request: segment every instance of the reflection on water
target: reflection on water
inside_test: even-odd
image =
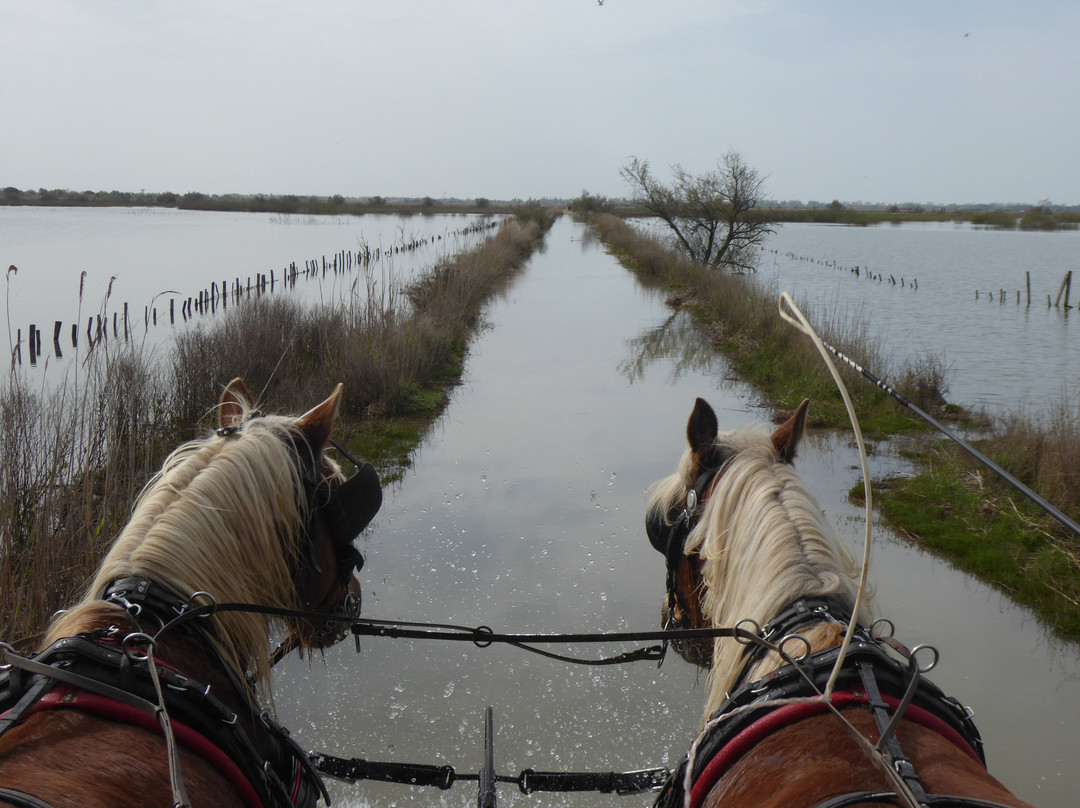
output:
[[[685,444],[685,424],[697,395],[712,402],[725,429],[768,419],[749,405],[753,393],[725,378],[722,364],[698,366],[675,337],[684,326],[664,308],[661,294],[637,288],[632,276],[586,238],[583,227],[561,219],[548,236],[548,250],[533,260],[489,316],[492,325],[470,350],[466,379],[422,450],[409,477],[388,491],[382,511],[364,541],[364,613],[371,617],[492,626],[497,631],[539,632],[644,629],[658,626],[664,559],[649,546],[643,530],[645,489],[676,466]],[[523,769],[588,771],[621,770],[671,764],[684,753],[700,721],[705,698],[702,679],[681,659],[603,668],[578,667],[504,647],[479,649],[466,644],[369,639],[358,657],[349,641],[310,661],[289,660],[275,674],[279,715],[306,748],[367,759],[453,765],[460,772],[478,772],[482,763],[484,708],[494,706],[496,767],[512,776]],[[972,706],[987,741],[992,771],[1021,795],[1045,808],[1074,805],[1072,763],[1080,753],[1080,658],[1075,647],[1052,642],[1030,615],[969,578],[877,529],[871,578],[878,594],[878,611],[894,620],[905,643],[935,643],[944,657],[933,678]],[[805,444],[798,468],[851,547],[862,539],[861,511],[846,501],[858,462],[846,438],[825,436]],[[466,782],[445,793],[388,784],[334,785],[335,805],[475,804],[475,786]],[[620,806],[651,804],[651,796],[521,795],[514,786],[501,786],[501,805]],[[895,467],[901,460],[880,456],[874,461]]]
[[[715,354],[705,343],[705,339],[695,326],[691,317],[682,309],[671,314],[655,327],[648,328],[640,335],[627,340],[630,356],[617,366],[631,383],[643,379],[645,368],[658,362],[669,368],[671,381],[675,381],[687,374],[705,375],[716,372],[724,367]]]

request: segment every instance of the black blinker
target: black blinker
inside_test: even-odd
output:
[[[333,543],[339,547],[350,544],[374,518],[381,506],[382,500],[382,490],[378,475],[373,466],[365,463],[360,466],[356,474],[344,483],[334,488],[323,510]]]
[[[663,518],[659,513],[651,514],[645,521],[646,532],[651,545],[659,552],[666,554],[668,539],[665,531],[670,528],[664,524]]]

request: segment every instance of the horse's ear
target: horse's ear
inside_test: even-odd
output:
[[[237,377],[228,383],[221,397],[218,410],[218,428],[238,428],[244,418],[244,412],[250,410],[254,404],[254,399],[241,378]]]
[[[793,415],[772,434],[772,441],[783,462],[790,463],[795,459],[797,446],[804,433],[808,407],[810,402],[809,398],[803,400]]]
[[[304,433],[309,443],[315,451],[320,451],[328,445],[340,406],[343,384],[339,383],[327,399],[307,412],[298,419],[295,425]]]
[[[715,413],[709,404],[703,398],[697,398],[687,426],[687,437],[692,451],[696,454],[701,454],[714,444],[718,431],[718,422]]]

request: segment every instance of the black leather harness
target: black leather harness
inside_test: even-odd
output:
[[[168,665],[155,663],[156,676],[161,683],[166,714],[221,751],[239,769],[265,808],[313,808],[320,796],[329,804],[326,788],[307,755],[281,726],[249,699],[247,686],[235,679],[231,667],[219,658],[220,666],[232,682],[232,689],[246,706],[247,715],[240,717],[206,685]],[[54,707],[80,709],[78,692],[97,695],[115,706],[113,712],[118,721],[137,713],[155,712],[159,701],[147,659],[129,646],[124,638],[137,635],[117,628],[62,638],[29,660],[6,652],[7,670],[0,672],[0,735],[25,720],[57,686],[68,690]],[[160,585],[143,578],[129,578],[116,582],[106,589],[106,596],[123,602],[144,620],[151,615],[163,624],[181,612],[187,602]],[[209,631],[209,621],[199,620],[186,623],[184,631]],[[212,643],[204,636],[200,641],[216,656]],[[101,714],[101,701],[90,711]]]
[[[115,717],[125,715],[138,725],[142,714],[153,714],[168,737],[172,730],[165,728],[173,719],[194,733],[186,736],[203,751],[224,752],[226,768],[237,767],[264,808],[312,808],[321,796],[329,806],[331,798],[310,759],[285,730],[252,700],[250,683],[240,682],[232,667],[219,655],[212,621],[195,619],[169,630],[169,638],[186,631],[216,661],[246,713],[240,718],[204,683],[193,680],[176,668],[154,662],[127,644],[134,637],[153,644],[146,631],[159,632],[204,598],[212,604],[212,597],[201,592],[184,599],[158,582],[137,575],[112,582],[97,596],[122,607],[131,630],[114,628],[63,638],[29,660],[16,654],[11,646],[0,644],[0,656],[8,663],[0,666],[0,736],[42,707],[45,698],[59,686],[70,690],[71,699],[48,707],[80,709],[78,692],[101,697],[88,712],[112,711]],[[340,444],[330,441],[357,470],[351,478],[332,488],[324,478],[321,452],[290,444],[299,473],[298,507],[308,515],[299,564],[293,572],[298,591],[304,564],[322,574],[313,544],[316,519],[320,520],[337,556],[336,581],[345,593],[334,614],[359,615],[359,602],[348,593],[348,581],[365,560],[352,543],[378,512],[383,498],[378,474],[370,464],[358,462]],[[49,808],[40,799],[3,787],[0,798],[20,807]],[[218,429],[217,436],[225,440],[238,439],[246,423],[262,416],[255,411],[243,423]],[[325,640],[338,626],[326,625],[317,633]]]
[[[833,692],[851,692],[863,699],[874,716],[883,739],[880,751],[921,805],[937,808],[1004,808],[999,804],[966,797],[927,794],[895,736],[888,697],[896,712],[903,713],[910,704],[941,722],[948,736],[962,748],[965,744],[985,767],[984,745],[968,710],[921,674],[913,655],[895,641],[876,638],[868,629],[859,628],[847,652]],[[692,767],[691,782],[696,782],[711,762],[737,735],[779,708],[776,700],[817,697],[824,689],[842,649],[837,647],[814,653],[796,663],[781,668],[760,679],[738,686],[708,723],[709,729],[698,745],[692,762],[687,754],[672,773],[656,802],[657,808],[684,808],[687,767]],[[773,643],[807,625],[831,617],[850,620],[844,607],[822,598],[800,600],[762,630],[762,636]],[[838,795],[816,804],[813,808],[842,808],[868,802],[894,806],[903,804],[895,791],[877,790]],[[910,657],[904,663],[886,650],[887,645]],[[759,659],[755,649],[746,665],[746,671]]]

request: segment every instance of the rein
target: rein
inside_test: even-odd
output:
[[[358,650],[361,636],[393,638],[469,642],[481,649],[494,644],[506,644],[543,656],[575,664],[590,665],[610,665],[646,660],[662,662],[665,657],[667,642],[701,639],[732,638],[747,644],[764,644],[767,650],[780,651],[779,645],[766,642],[755,632],[739,626],[727,628],[667,629],[630,632],[522,633],[498,633],[486,625],[470,627],[460,625],[367,618],[245,603],[209,603],[201,605],[192,605],[164,626],[161,631],[171,630],[186,622],[221,612],[245,612],[346,625],[355,638]],[[660,641],[661,645],[650,646],[610,657],[586,659],[557,654],[534,646],[549,644],[585,644]]]
[[[837,607],[828,601],[812,599],[794,604],[776,620],[761,628],[749,620],[731,628],[673,629],[634,632],[498,633],[489,627],[370,619],[245,603],[216,603],[207,593],[198,593],[181,605],[174,601],[174,615],[147,641],[151,642],[192,622],[218,613],[246,611],[275,617],[319,620],[346,625],[357,641],[363,636],[469,642],[481,649],[500,643],[576,664],[607,665],[648,659],[661,661],[669,641],[731,637],[752,648],[751,655],[774,650],[788,663],[786,667],[737,690],[713,722],[719,726],[734,718],[720,748],[749,728],[753,737],[771,728],[767,725],[753,729],[762,710],[795,704],[798,708],[773,721],[776,729],[808,715],[807,711],[825,711],[851,703],[869,704],[872,710],[883,706],[894,711],[890,724],[882,729],[882,737],[888,739],[902,715],[920,723],[940,725],[942,734],[982,762],[982,742],[966,710],[918,674],[936,664],[936,650],[933,662],[921,669],[915,659],[921,648],[908,651],[892,638],[892,623],[878,620],[869,630],[861,629],[856,643],[847,650],[841,690],[828,701],[820,699],[821,688],[842,649],[836,648],[796,658],[783,649],[800,636],[792,632]],[[301,754],[306,765],[328,776],[353,782],[368,779],[448,788],[456,781],[476,780],[476,776],[456,773],[452,767],[379,762],[340,758],[321,753]],[[493,782],[516,783],[524,794],[533,791],[612,791],[624,793],[657,789],[667,770],[647,769],[623,773],[522,772],[515,778],[497,774]],[[600,659],[584,659],[555,654],[535,646],[549,644],[586,644],[654,640],[663,644]],[[683,806],[681,785],[693,771],[692,759],[703,759],[717,740],[699,740],[665,786],[657,805]],[[816,808],[843,808],[860,802],[881,802],[897,800],[896,792],[861,792],[824,802]],[[929,795],[923,805],[995,808],[992,803]],[[33,669],[34,663],[17,656],[9,645],[0,645],[0,668]],[[902,692],[904,696],[876,695],[865,677],[868,666],[883,676],[889,690]],[[883,652],[886,644],[909,659],[906,667]],[[887,628],[885,636],[874,636],[880,623]]]

